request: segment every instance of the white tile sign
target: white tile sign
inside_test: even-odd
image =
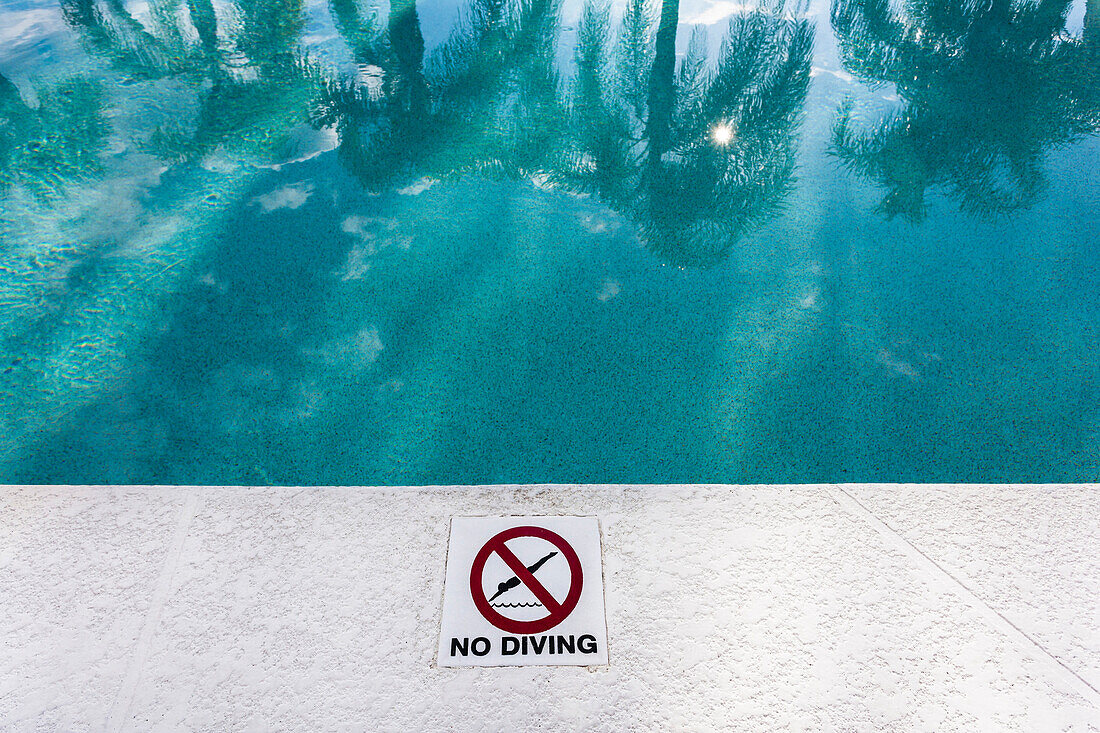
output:
[[[596,517],[541,517],[452,517],[447,565],[438,660],[439,666],[607,665],[608,661],[599,525]]]

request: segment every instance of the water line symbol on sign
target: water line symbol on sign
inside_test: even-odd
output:
[[[488,540],[476,555],[471,567],[470,584],[471,596],[475,606],[485,619],[498,629],[515,634],[538,634],[559,625],[577,606],[583,587],[583,576],[580,559],[571,545],[559,535],[545,527],[519,526],[502,531]],[[562,598],[557,597],[534,575],[538,570],[559,555],[568,566],[568,589]],[[520,538],[535,538],[545,541],[555,548],[530,565],[526,565],[505,543]],[[514,575],[496,584],[496,592],[487,598],[485,590],[485,573],[487,560],[494,555],[498,556]],[[527,589],[537,601],[529,603],[492,602],[506,593],[521,586]],[[543,606],[548,611],[545,615],[531,619],[515,618],[516,614],[497,609],[517,609]]]

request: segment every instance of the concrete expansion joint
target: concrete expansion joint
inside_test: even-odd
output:
[[[955,593],[966,599],[985,621],[1021,646],[1038,651],[1045,662],[1080,695],[1100,711],[1100,689],[1068,665],[1021,628],[1003,613],[990,605],[960,577],[938,562],[873,512],[842,485],[834,484],[829,489],[836,501],[851,514],[862,519],[872,526],[892,547],[908,557],[934,581],[938,579],[940,585],[952,586]]]
[[[178,511],[177,523],[146,614],[139,639],[127,668],[126,677],[108,716],[106,730],[112,733],[119,733],[130,728],[129,724],[134,701],[142,680],[142,674],[165,606],[172,592],[174,579],[179,567],[185,544],[193,520],[203,500],[202,489],[186,488],[186,498]]]

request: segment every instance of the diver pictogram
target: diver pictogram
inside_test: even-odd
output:
[[[518,577],[513,575],[512,577],[498,584],[496,593],[488,599],[490,606],[498,608],[541,607],[544,605],[536,601],[528,603],[522,602],[512,603],[503,602],[494,604],[494,600],[504,593],[521,585],[521,581]],[[553,551],[526,568],[532,575],[548,560],[557,555],[558,551]]]

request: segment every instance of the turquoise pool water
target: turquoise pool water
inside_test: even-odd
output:
[[[526,482],[1096,481],[1100,467],[1100,1],[845,0],[794,6],[714,0],[612,3],[545,0],[395,0],[392,7],[351,1],[3,0],[0,23],[0,482],[391,484]]]

